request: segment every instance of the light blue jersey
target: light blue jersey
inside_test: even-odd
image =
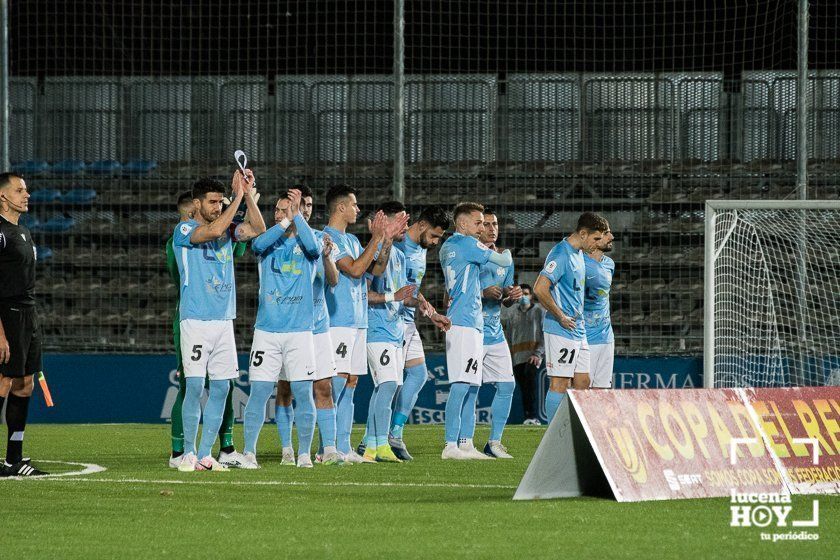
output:
[[[330,325],[329,315],[325,295],[326,279],[324,265],[323,254],[320,254],[316,262],[316,274],[313,283],[314,324],[313,330],[313,334],[321,334],[329,331]],[[324,231],[313,230],[316,237],[323,245]]]
[[[299,213],[293,220],[298,232],[292,237],[285,235],[282,226],[276,225],[252,242],[252,247],[258,258],[258,267],[260,283],[259,303],[255,328],[263,331],[280,333],[312,331],[314,323],[313,281],[316,274],[316,262],[323,246]]]
[[[331,327],[367,328],[368,324],[367,295],[367,285],[364,275],[357,279],[346,274],[339,269],[339,281],[337,285],[326,289],[326,297],[329,313]],[[361,244],[355,235],[343,232],[328,226],[323,231],[331,236],[335,246],[333,259],[336,263],[343,258],[349,256],[355,260],[361,256],[363,249]]]
[[[551,312],[546,312],[543,325],[544,332],[550,333],[574,340],[583,340],[586,335],[583,314],[585,274],[585,267],[582,250],[575,250],[565,239],[553,248],[546,259],[544,269],[539,273],[550,280],[552,298],[564,314],[576,320],[576,327],[573,331],[563,327]]]
[[[367,337],[367,342],[385,342],[397,345],[401,347],[403,342],[405,326],[402,318],[404,306],[402,302],[393,301],[388,303],[369,305],[369,327]],[[371,291],[382,294],[389,292],[393,293],[408,284],[406,273],[406,257],[398,247],[393,246],[384,272],[378,277],[372,277],[370,287]]]
[[[614,336],[611,324],[609,297],[613,275],[615,270],[615,262],[605,254],[600,262],[584,254],[586,276],[585,287],[584,313],[587,342],[591,344],[606,344],[614,341]]]
[[[482,298],[482,310],[484,324],[483,331],[484,340],[483,345],[488,346],[504,342],[505,338],[500,319],[502,306],[501,300]],[[503,267],[488,261],[480,270],[480,286],[482,291],[490,286],[496,286],[502,289],[512,286],[514,279],[514,266]]]
[[[399,248],[403,252],[406,262],[406,274],[407,282],[417,286],[417,293],[419,293],[421,284],[426,271],[426,266],[427,250],[423,248],[412,240],[407,233],[403,241],[395,242],[394,246]],[[415,307],[404,306],[401,315],[406,324],[415,322]]]
[[[176,228],[173,237],[173,245],[175,249],[179,274],[181,279],[179,313],[180,319],[213,320],[233,320],[236,316],[235,284],[233,262],[233,247],[230,235],[227,231],[222,237],[209,242],[194,244],[190,241],[190,237],[199,224],[196,220],[189,220],[179,224]]]
[[[474,238],[456,232],[443,244],[440,250],[440,259],[444,274],[447,292],[451,300],[447,315],[452,324],[475,329],[479,331],[483,331],[483,322],[481,302],[480,273],[480,267],[487,263],[494,252]]]

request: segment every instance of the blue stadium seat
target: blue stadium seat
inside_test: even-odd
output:
[[[30,160],[18,163],[12,165],[12,171],[24,175],[35,175],[48,172],[50,169],[49,163],[42,160]]]
[[[123,171],[128,174],[146,174],[156,169],[158,165],[156,161],[150,160],[133,160],[126,163],[123,167]]]
[[[38,262],[43,262],[49,260],[54,256],[54,252],[50,247],[42,246],[37,246],[36,248],[37,258]]]
[[[67,159],[68,160],[63,160],[56,163],[52,166],[52,172],[56,174],[75,174],[83,172],[85,169],[85,162],[81,160]]]
[[[60,200],[66,204],[87,204],[93,202],[97,196],[97,192],[92,189],[73,189],[65,193]]]
[[[86,167],[86,171],[93,174],[112,175],[116,175],[120,173],[122,166],[119,161],[111,160],[101,160],[90,163]]]
[[[32,231],[36,231],[41,223],[39,219],[35,215],[31,213],[27,213],[22,215],[20,219],[20,224],[25,227]]]
[[[72,229],[75,225],[75,221],[69,217],[59,215],[51,218],[46,222],[40,225],[38,229],[39,231],[49,233],[57,233],[66,232]]]
[[[39,189],[39,190],[32,192],[29,200],[34,203],[48,203],[61,200],[62,194],[60,190],[56,189]]]

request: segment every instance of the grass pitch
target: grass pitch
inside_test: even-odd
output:
[[[587,498],[515,503],[510,499],[540,440],[544,427],[513,427],[506,430],[505,439],[514,461],[440,461],[442,426],[406,426],[406,440],[416,459],[411,463],[323,467],[306,470],[280,466],[275,426],[264,427],[259,455],[262,470],[183,474],[167,468],[168,425],[29,425],[25,449],[36,464],[54,473],[83,470],[70,462],[101,465],[107,471],[37,480],[0,480],[0,557],[17,560],[25,558],[284,558],[288,557],[399,558],[618,558],[840,558],[840,497],[820,497],[820,540],[815,542],[767,542],[760,539],[761,528],[729,528],[729,502],[724,499],[621,504],[603,499]],[[794,511],[810,512],[811,497],[794,498]],[[483,444],[488,431],[479,427],[475,442]],[[237,446],[241,450],[241,426],[236,426]],[[356,443],[361,435],[360,426],[352,439]]]

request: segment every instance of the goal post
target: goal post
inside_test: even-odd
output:
[[[840,384],[840,246],[834,238],[840,230],[840,200],[707,200],[705,210],[704,387],[742,387],[819,386]]]

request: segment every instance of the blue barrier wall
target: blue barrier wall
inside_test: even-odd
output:
[[[37,387],[30,411],[30,422],[90,423],[123,422],[164,422],[169,420],[169,412],[177,391],[174,356],[160,355],[97,355],[53,354],[44,356],[45,371],[56,406],[48,410]],[[702,360],[698,358],[672,357],[619,358],[615,360],[614,387],[619,388],[689,388],[702,386]],[[448,387],[445,381],[445,359],[443,354],[427,354],[430,379],[422,391],[410,421],[416,423],[442,423]],[[234,406],[237,419],[241,421],[247,399],[247,354],[239,357],[241,373],[234,390]],[[360,380],[356,395],[356,422],[365,422],[372,385],[369,376]],[[479,395],[478,422],[488,422],[493,392],[492,386],[484,386]],[[523,419],[520,394],[517,387],[510,423],[521,423]],[[547,385],[544,369],[540,374],[538,399],[542,403]],[[270,405],[268,418],[273,419],[274,411]]]

